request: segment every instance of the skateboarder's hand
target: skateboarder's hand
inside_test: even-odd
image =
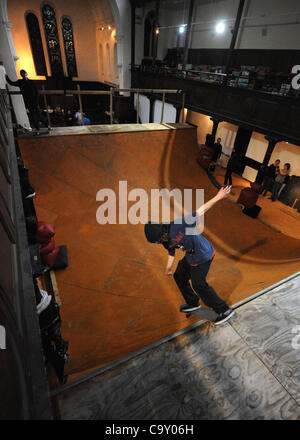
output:
[[[228,197],[231,191],[231,186],[225,186],[227,187],[222,187],[217,194],[217,196],[220,200],[224,198]]]
[[[172,269],[166,268],[165,273],[165,275],[170,276],[174,275],[173,274],[173,273]]]

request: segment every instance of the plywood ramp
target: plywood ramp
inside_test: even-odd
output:
[[[149,194],[152,188],[204,188],[206,202],[218,192],[196,162],[198,151],[196,140],[196,128],[173,124],[172,127],[162,126],[154,130],[135,130],[133,125],[131,130],[99,133],[94,129],[88,133],[63,135],[53,131],[50,136],[18,139],[25,164],[30,170],[30,180],[36,191],[35,204],[39,220],[54,222],[56,230],[55,240],[58,245],[67,244],[69,259],[69,268],[55,273],[61,299],[62,337],[69,342],[70,361],[65,368],[71,380],[85,375],[87,371],[105,366],[191,324],[178,309],[183,300],[172,278],[163,275],[167,256],[163,247],[147,243],[144,237],[144,225],[99,225],[96,220],[96,212],[101,203],[96,201],[96,193],[103,188],[112,188],[118,196],[119,181],[128,181],[128,189],[141,188]],[[206,214],[204,235],[212,242],[216,249],[216,255],[207,280],[229,304],[233,304],[300,270],[299,241],[274,231],[266,225],[243,214],[240,207],[229,200],[223,200]],[[179,251],[177,261],[184,255]]]

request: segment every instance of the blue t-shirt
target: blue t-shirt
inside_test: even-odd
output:
[[[191,266],[196,266],[204,263],[212,259],[215,253],[215,249],[209,241],[195,231],[196,227],[199,223],[198,213],[194,212],[180,219],[177,219],[170,223],[169,239],[168,243],[163,243],[164,247],[168,250],[170,256],[174,256],[176,248],[178,248],[186,252],[185,258]]]

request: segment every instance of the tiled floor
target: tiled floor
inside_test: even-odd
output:
[[[95,377],[58,395],[62,419],[131,420],[253,420],[257,419],[300,420],[300,275],[290,281],[238,308],[236,315],[230,322],[217,327],[207,323],[190,332],[159,346],[111,371]]]

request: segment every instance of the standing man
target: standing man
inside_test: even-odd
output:
[[[216,142],[216,143],[213,144],[214,153],[212,159],[212,161],[210,165],[209,171],[213,173],[215,171],[216,165],[217,162],[221,155],[222,151],[222,149],[221,138],[218,138]]]
[[[238,161],[239,162],[237,154],[235,148],[233,148],[231,155],[227,164],[227,166],[224,181],[224,186],[226,186],[228,181],[229,181],[229,185],[232,186],[232,173],[238,165]]]
[[[274,186],[273,185],[272,196],[269,198],[274,202],[278,197],[279,192],[287,177],[289,176],[290,172],[290,167],[291,167],[290,163],[286,163],[285,162],[283,170],[279,169],[279,171],[275,179]]]
[[[272,191],[275,179],[279,171],[280,160],[278,159],[266,169],[264,180],[263,182],[262,193],[263,196],[267,196],[266,195],[268,191]]]
[[[218,315],[215,324],[220,324],[226,321],[232,317],[234,312],[217,294],[213,288],[207,284],[206,277],[215,254],[215,250],[210,242],[201,235],[196,232],[194,228],[197,226],[202,215],[215,205],[219,201],[227,197],[231,190],[230,186],[220,189],[216,196],[192,213],[169,224],[160,224],[148,222],[145,226],[145,236],[150,243],[155,243],[162,244],[168,251],[168,258],[165,273],[168,277],[173,275],[172,267],[175,259],[175,249],[178,248],[185,252],[184,258],[179,261],[177,268],[174,274],[174,279],[186,302],[185,308],[181,307],[181,311],[186,312],[196,310],[201,307],[198,302],[201,298],[205,305],[213,309]]]
[[[6,74],[6,80],[10,85],[14,86],[19,87],[24,100],[24,103],[29,116],[30,121],[36,130],[36,134],[39,135],[40,122],[43,122],[45,126],[48,126],[48,132],[52,128],[49,126],[45,115],[42,115],[39,105],[39,95],[38,90],[34,82],[28,78],[28,74],[25,70],[21,70],[20,73],[22,79],[18,79],[17,81],[11,81]]]

